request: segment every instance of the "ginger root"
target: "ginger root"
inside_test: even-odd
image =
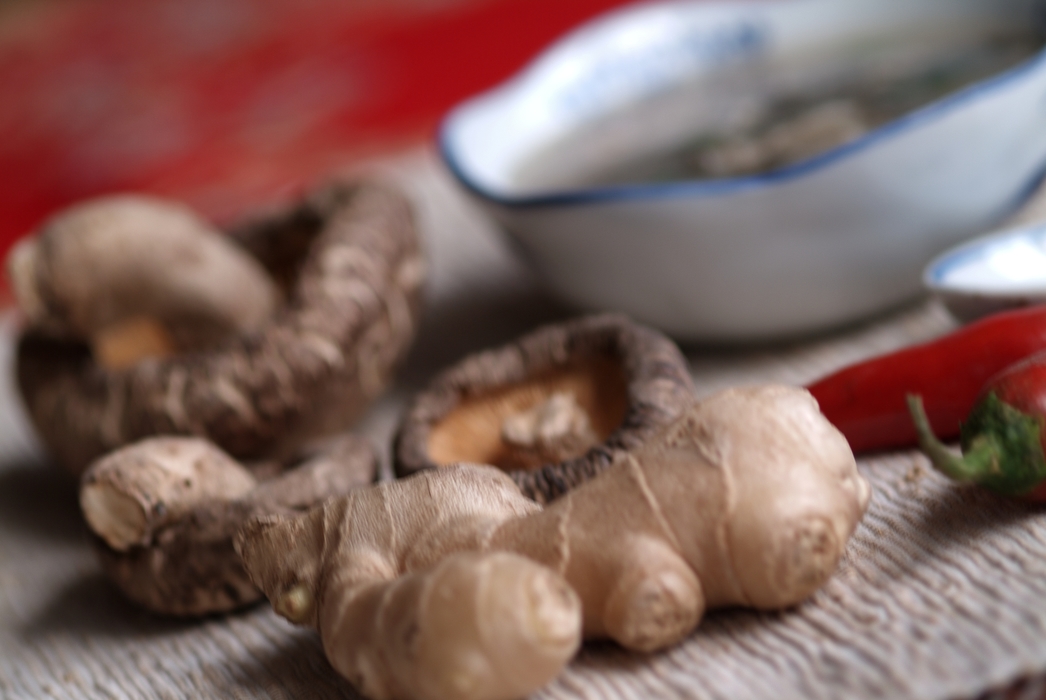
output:
[[[328,656],[337,671],[354,683],[364,695],[373,698],[413,697],[426,700],[443,698],[509,700],[522,697],[546,684],[576,652],[581,640],[581,606],[576,594],[558,574],[525,557],[505,552],[482,553],[453,553],[429,570],[402,576],[385,583],[366,583],[363,574],[340,594],[333,592],[328,604],[339,624],[324,630],[327,649],[344,651]]]
[[[479,553],[475,540],[505,520],[538,511],[541,507],[523,496],[510,477],[495,468],[462,466],[424,473],[414,478],[358,490],[299,517],[272,516],[250,520],[235,541],[251,579],[264,590],[278,613],[293,622],[318,627],[330,663],[369,698],[419,698],[506,699],[521,697],[549,682],[575,653],[581,638],[581,607],[576,595],[558,574],[528,558],[504,552]],[[426,545],[431,536],[455,535],[447,529],[463,535],[455,547],[439,541]]]
[[[336,441],[286,473],[264,481],[209,442],[200,438],[164,437],[146,439],[116,451],[94,463],[81,478],[80,503],[106,574],[131,600],[155,612],[174,615],[199,615],[230,610],[258,600],[262,594],[250,583],[233,548],[232,537],[250,517],[274,513],[290,514],[308,509],[331,496],[343,495],[374,480],[377,457],[367,441],[349,436]]]
[[[18,243],[8,257],[8,272],[18,303],[30,323],[56,335],[92,341],[95,354],[102,366],[117,367],[129,366],[144,355],[168,355],[180,351],[209,347],[236,333],[257,330],[271,317],[279,299],[278,288],[262,265],[182,205],[152,197],[123,195],[98,198],[73,206],[46,222],[39,233]]]
[[[372,698],[499,698],[522,694],[544,678],[551,678],[552,663],[537,664],[533,658],[568,658],[565,634],[551,634],[550,657],[538,654],[546,637],[534,629],[565,629],[566,606],[549,626],[535,623],[533,613],[503,620],[483,619],[484,611],[473,601],[453,609],[422,583],[463,552],[520,554],[562,576],[580,598],[584,637],[610,637],[629,649],[652,652],[680,641],[697,625],[707,608],[736,604],[766,609],[785,607],[805,599],[830,577],[871,496],[869,486],[859,474],[847,441],[819,412],[815,401],[805,390],[780,386],[728,390],[692,406],[681,418],[637,450],[620,455],[608,470],[543,509],[522,495],[507,475],[493,467],[464,464],[421,472],[413,477],[355,492],[298,516],[275,515],[250,520],[234,541],[248,573],[283,617],[318,627],[327,656],[336,669]],[[500,647],[483,638],[457,639],[458,626],[522,624],[517,634],[535,645],[526,655],[515,645]],[[488,669],[515,666],[521,672],[534,663],[533,684],[487,683]],[[509,609],[533,610],[533,598],[505,588]],[[443,645],[443,662],[435,668],[419,649]],[[411,642],[404,645],[389,637],[405,627],[411,630]]]

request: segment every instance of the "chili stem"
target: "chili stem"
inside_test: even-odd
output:
[[[909,394],[906,398],[909,411],[916,428],[920,448],[937,470],[957,481],[980,481],[987,475],[998,472],[999,468],[1000,452],[994,440],[985,436],[974,441],[969,450],[961,457],[954,454],[949,448],[936,438],[931,427],[920,396]]]

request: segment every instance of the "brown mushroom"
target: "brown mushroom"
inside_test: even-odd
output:
[[[257,330],[269,320],[279,300],[276,285],[260,263],[185,206],[154,197],[139,195],[118,195],[86,200],[63,210],[46,222],[39,234],[20,241],[9,254],[8,269],[15,295],[30,324],[53,335],[89,340],[100,363],[114,368],[135,363],[138,355],[158,355],[208,347],[235,333]]]
[[[407,198],[390,186],[366,182],[335,182],[314,192],[300,203],[238,228],[229,239],[261,265],[286,300],[260,321],[233,328],[211,344],[193,348],[177,343],[167,356],[121,358],[117,363],[102,363],[98,337],[83,338],[91,323],[70,323],[69,318],[111,320],[120,339],[130,337],[154,348],[165,343],[147,330],[151,314],[175,339],[187,337],[170,318],[192,318],[181,310],[164,318],[159,309],[179,306],[155,289],[141,296],[160,300],[151,306],[122,302],[130,311],[68,314],[68,297],[60,297],[48,270],[54,261],[51,224],[39,233],[38,253],[13,255],[8,264],[13,278],[30,278],[12,286],[31,290],[26,313],[31,323],[18,344],[18,384],[35,427],[53,456],[77,475],[97,456],[152,435],[195,435],[207,438],[238,459],[285,458],[310,439],[345,429],[384,387],[415,332],[424,264]],[[116,284],[119,293],[95,294],[101,308],[136,292]],[[177,291],[189,283],[180,277],[162,289]],[[118,257],[123,251],[110,245],[104,254]],[[148,228],[135,230],[138,237],[149,238]]]
[[[122,448],[96,461],[84,474],[79,499],[105,574],[134,602],[155,612],[183,616],[223,612],[258,601],[263,594],[251,583],[233,547],[233,536],[251,517],[280,514],[292,515],[375,481],[378,457],[367,440],[347,435],[294,463],[288,472],[262,481],[207,440],[193,437],[153,437]]]
[[[395,438],[394,467],[398,476],[461,462],[492,464],[508,472],[527,496],[539,502],[549,502],[609,466],[617,453],[635,448],[676,419],[694,400],[694,392],[686,361],[675,344],[662,334],[617,315],[599,315],[543,327],[506,346],[472,355],[438,375],[412,402]]]

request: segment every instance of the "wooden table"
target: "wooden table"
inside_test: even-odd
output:
[[[862,458],[858,464],[875,488],[872,504],[835,578],[810,601],[791,611],[769,614],[733,610],[714,614],[681,646],[653,656],[630,654],[608,643],[589,644],[560,678],[538,695],[551,698],[941,698],[973,696],[1022,675],[1046,669],[1046,511],[945,482],[913,451]],[[356,697],[353,689],[329,668],[313,632],[293,627],[262,605],[235,615],[190,622],[158,618],[127,604],[102,576],[87,542],[72,481],[44,463],[18,406],[10,375],[13,323],[9,317],[0,327],[0,356],[6,369],[0,377],[0,698],[317,698]],[[407,186],[417,202],[431,262],[427,312],[415,346],[393,390],[375,406],[358,427],[385,451],[385,475],[389,440],[405,402],[434,372],[471,351],[504,342],[542,322],[563,318],[571,313],[551,299],[488,221],[457,191],[432,154],[418,150],[375,166]],[[804,383],[846,363],[938,335],[955,324],[937,304],[924,301],[838,333],[791,344],[751,348],[686,348],[700,394],[732,385],[769,381]],[[1032,681],[1011,692],[1038,697],[1043,688]]]

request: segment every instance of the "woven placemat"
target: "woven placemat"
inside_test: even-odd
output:
[[[975,488],[959,487],[937,476],[919,454],[907,451],[860,458],[859,467],[875,488],[871,505],[836,576],[812,599],[792,610],[769,614],[738,610],[715,612],[682,645],[651,657],[628,653],[608,643],[589,643],[561,677],[537,695],[544,698],[909,698],[931,700],[985,696],[993,699],[1042,697],[1044,682],[1034,676],[1046,669],[1046,509],[1004,500]],[[329,668],[313,632],[290,626],[263,605],[233,616],[177,622],[145,614],[124,601],[101,575],[82,530],[74,485],[41,462],[6,373],[0,381],[0,699],[181,697],[320,698],[357,697],[353,689]],[[378,403],[358,428],[386,450],[400,412],[411,394],[438,370],[471,351],[501,343],[537,325],[572,313],[552,300],[483,216],[455,188],[430,153],[414,153],[379,168],[407,185],[418,203],[432,267],[428,309],[417,344],[394,391]],[[699,393],[707,394],[727,386],[772,381],[803,384],[847,363],[939,335],[955,326],[939,304],[924,301],[842,331],[801,342],[756,348],[685,348]],[[0,324],[0,361],[10,367],[12,329]]]

